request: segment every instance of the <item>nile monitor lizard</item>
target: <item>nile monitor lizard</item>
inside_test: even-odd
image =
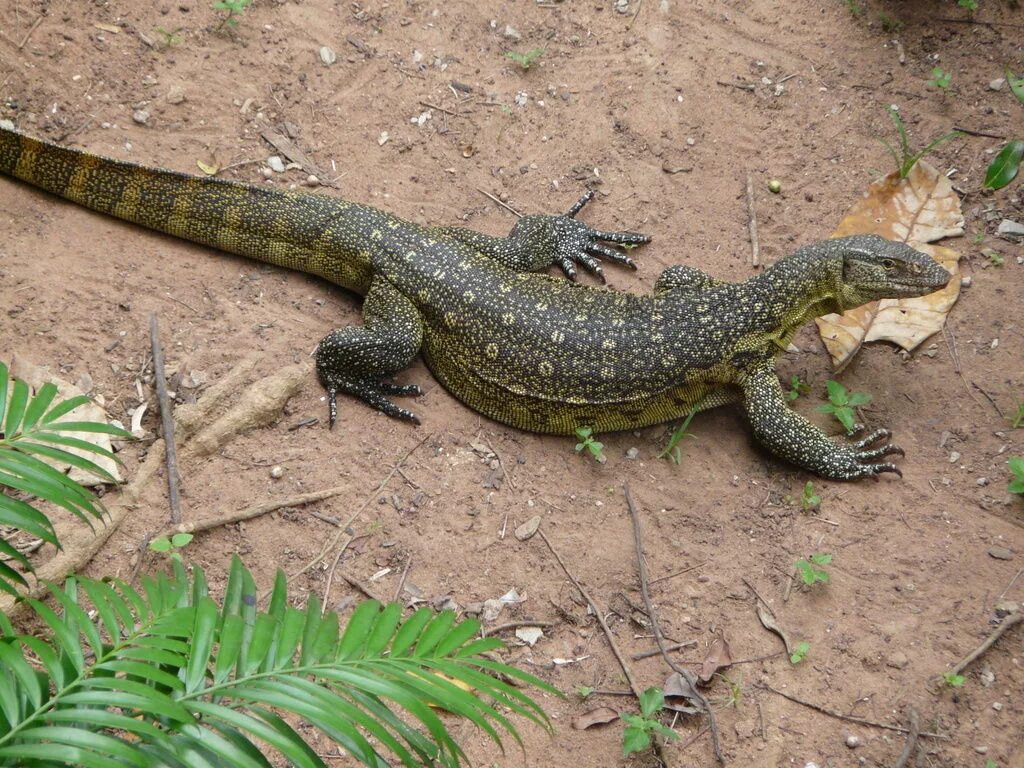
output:
[[[899,469],[874,460],[902,451],[894,445],[873,446],[890,434],[882,429],[856,444],[838,444],[789,408],[773,365],[800,326],[814,317],[851,308],[875,299],[920,296],[944,286],[950,275],[926,254],[876,236],[849,236],[805,246],[744,283],[719,282],[692,268],[677,265],[662,272],[651,294],[637,295],[581,285],[536,272],[555,264],[573,279],[577,263],[600,275],[598,257],[633,266],[626,253],[603,244],[636,245],[649,241],[645,235],[597,231],[574,219],[588,195],[565,216],[532,215],[521,218],[506,239],[454,227],[422,227],[367,206],[323,195],[285,191],[143,167],[49,144],[0,127],[0,171],[95,210],[163,232],[271,264],[313,274],[363,295],[363,325],[339,328],[320,341],[315,354],[318,374],[329,394],[331,424],[336,419],[336,393],[349,393],[391,416],[415,421],[413,414],[390,401],[389,396],[418,394],[419,388],[390,383],[420,352],[434,375],[454,396],[491,419],[530,431],[568,435],[583,424],[604,431],[640,428],[741,399],[757,439],[775,454],[827,478],[851,479]]]

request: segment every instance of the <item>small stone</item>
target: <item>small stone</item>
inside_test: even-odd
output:
[[[1021,609],[1020,603],[1010,600],[1000,600],[994,607],[994,611],[997,618],[1001,619],[1008,615],[1016,612]]]
[[[513,27],[510,25],[506,25],[503,33],[506,38],[517,41],[521,40],[522,38],[521,34]]]
[[[998,712],[998,711],[1002,711],[1004,705],[1000,702],[993,702],[992,707],[992,709]]]
[[[319,178],[315,175],[311,174],[307,177],[306,182],[308,186],[313,187],[319,186],[320,182]]]
[[[150,117],[150,113],[145,110],[140,109],[134,111],[132,115],[132,119],[139,124],[146,124]]]
[[[996,234],[1007,239],[1016,238],[1024,238],[1024,224],[1008,219],[1003,219],[998,226]]]
[[[14,122],[8,119],[0,120],[0,128],[7,130],[14,131],[15,127]]]
[[[532,517],[520,526],[515,529],[514,536],[520,541],[525,541],[533,537],[536,533],[541,522],[540,515]]]
[[[771,192],[778,195],[781,191],[782,186],[780,181],[776,179],[773,179],[768,182],[768,187]]]
[[[993,91],[1000,91],[1004,86],[1006,82],[1005,78],[998,78],[989,82],[988,88]]]
[[[283,467],[279,465],[276,465],[271,468],[270,473],[271,478],[275,479],[279,479],[283,477],[284,473]]]
[[[184,89],[180,86],[175,85],[170,88],[166,96],[166,101],[170,104],[175,105],[180,104],[186,100]]]
[[[639,454],[639,450],[635,447],[630,447],[626,452],[626,458],[631,460],[635,460]]]
[[[276,155],[268,157],[267,164],[275,173],[283,173],[285,170],[285,163],[281,157]]]
[[[901,651],[896,651],[887,658],[886,665],[893,668],[903,670],[909,663],[909,658]]]
[[[987,754],[989,747],[980,745],[974,747],[975,752],[982,755]]]
[[[854,749],[861,745],[861,740],[858,736],[850,734],[846,737],[845,741],[845,745],[850,749]]]
[[[952,451],[949,456],[949,463],[954,464],[960,460],[961,456],[960,452],[956,451]]]
[[[388,131],[381,131],[378,138],[378,145],[382,146],[389,141],[390,137]]]
[[[985,477],[980,477],[976,479],[976,485],[980,487],[986,487],[989,483],[989,479]]]
[[[1014,555],[1010,549],[999,546],[993,546],[988,551],[988,555],[996,559],[1005,560],[1012,560]]]
[[[961,287],[966,288],[971,286],[973,281],[971,276],[965,276],[961,278]]]
[[[322,46],[319,50],[319,56],[323,64],[327,66],[331,66],[336,62],[337,56],[335,51],[328,46]]]
[[[991,687],[995,681],[995,674],[989,667],[985,667],[979,674],[979,681],[983,687]]]
[[[688,137],[686,140],[686,144],[689,146],[693,146],[696,144],[696,140],[692,137]]]

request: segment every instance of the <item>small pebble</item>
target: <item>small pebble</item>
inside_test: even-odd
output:
[[[1010,549],[999,546],[995,546],[988,549],[988,553],[993,559],[1008,560],[1012,560],[1014,555]]]
[[[319,178],[316,175],[310,174],[306,180],[307,185],[312,187],[319,186],[320,182]]]
[[[536,533],[541,522],[541,516],[535,516],[516,528],[514,535],[520,541],[524,541],[533,537]]]
[[[627,450],[625,454],[627,458],[632,460],[637,458],[639,454],[639,450],[635,447],[632,447]]]
[[[989,479],[985,477],[980,477],[976,479],[976,483],[979,487],[983,487],[989,485]]]
[[[993,710],[998,711],[1002,711],[1004,705],[1000,702],[993,702],[992,707]]]
[[[168,92],[166,97],[166,101],[171,104],[174,105],[180,104],[186,100],[184,89],[180,86],[172,86]]]
[[[279,479],[284,476],[284,471],[283,467],[279,465],[276,465],[271,468],[270,473],[271,478],[275,479]]]
[[[949,463],[953,464],[959,461],[961,457],[960,452],[956,451],[952,451],[949,456]]]
[[[987,754],[988,750],[988,746],[976,746],[974,748],[975,752],[982,755]]]
[[[961,278],[961,287],[966,288],[971,286],[972,282],[972,276],[965,276]]]
[[[521,40],[522,36],[515,28],[510,25],[506,25],[504,32],[504,36],[509,39],[517,41]]]
[[[319,50],[319,56],[323,64],[327,66],[333,65],[336,62],[337,56],[334,50],[328,46],[322,46]]]
[[[271,170],[277,173],[283,173],[285,170],[285,164],[281,157],[275,155],[268,158],[267,163]]]
[[[847,736],[845,740],[845,744],[848,748],[853,749],[861,745],[861,739],[857,736],[852,734]]]
[[[1000,91],[1004,86],[1006,82],[1005,78],[998,78],[991,81],[988,85],[989,89],[993,91]]]
[[[151,116],[147,110],[140,110],[133,111],[132,118],[136,123],[141,124],[146,124]]]

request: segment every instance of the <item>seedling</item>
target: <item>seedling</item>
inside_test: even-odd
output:
[[[1024,457],[1011,457],[1008,461],[1009,468],[1013,476],[1008,486],[1008,492],[1024,496]]]
[[[978,6],[977,0],[958,0],[958,6],[966,9],[972,13],[977,10]]]
[[[160,36],[162,42],[162,46],[166,48],[181,44],[184,40],[183,36],[179,34],[182,30],[178,29],[172,32],[158,26],[155,30],[156,34]]]
[[[600,463],[604,463],[606,459],[603,453],[603,444],[593,438],[593,427],[580,427],[575,430],[575,433],[580,442],[576,443],[575,450],[578,454],[586,449],[592,456],[596,460]]]
[[[974,234],[973,238],[974,244],[980,244],[984,242],[986,235],[984,231],[979,231]]]
[[[884,32],[891,34],[899,33],[903,27],[903,23],[900,21],[885,13],[881,13],[879,16],[879,21]]]
[[[172,558],[181,561],[181,557],[180,550],[184,549],[193,539],[193,534],[187,533],[177,533],[169,537],[160,537],[149,542],[149,549],[154,552],[167,554]]]
[[[888,113],[897,131],[899,140],[899,153],[890,143],[883,139],[879,139],[896,162],[899,178],[906,178],[918,161],[943,143],[960,135],[958,131],[951,131],[931,141],[922,149],[916,152],[912,152],[904,123],[895,108],[889,106]]]
[[[951,672],[945,672],[942,677],[944,682],[951,687],[956,688],[963,687],[965,683],[965,676]]]
[[[983,186],[992,189],[1000,189],[1010,184],[1018,174],[1024,157],[1024,140],[1015,140],[1009,142],[993,159],[987,169]]]
[[[825,553],[814,553],[809,558],[797,560],[794,564],[804,584],[808,586],[812,586],[818,582],[826,584],[830,582],[830,573],[819,566],[829,565],[832,561],[832,555]]]
[[[939,88],[945,91],[949,88],[952,78],[952,73],[944,71],[941,67],[935,66],[931,72],[932,77],[927,82],[930,86]]]
[[[1024,427],[1024,400],[1018,404],[1016,414],[1011,417],[1011,424],[1013,429]]]
[[[1002,267],[1005,263],[1004,258],[1000,253],[993,251],[989,254],[989,260],[991,264],[995,267]]]
[[[846,0],[847,8],[852,17],[858,17],[862,15],[864,11],[863,6],[856,0]]]
[[[696,412],[696,408],[688,414],[684,420],[673,432],[665,448],[658,456],[658,458],[669,458],[674,464],[679,465],[681,462],[681,450],[679,446],[684,438],[689,438],[696,439],[696,436],[688,433],[688,428]]]
[[[576,689],[576,695],[581,699],[585,699],[592,695],[596,689],[592,687],[580,685]]]
[[[505,56],[517,64],[525,71],[530,69],[535,62],[546,51],[541,48],[536,48],[524,53],[513,51],[506,52]]]
[[[211,7],[215,10],[226,12],[218,27],[218,30],[226,27],[235,27],[238,23],[238,18],[248,7],[253,0],[216,0]]]
[[[855,419],[854,408],[871,402],[872,398],[870,394],[855,392],[849,392],[843,385],[836,381],[830,379],[826,384],[829,403],[817,406],[817,411],[832,414],[840,423],[849,435],[854,433],[856,424]]]
[[[679,740],[679,734],[656,719],[657,714],[661,711],[664,705],[664,695],[661,689],[652,687],[645,690],[640,697],[640,715],[620,714],[621,719],[627,724],[623,734],[623,755],[627,756],[645,751],[651,747],[653,733],[667,740]]]
[[[802,508],[806,511],[810,511],[817,510],[821,504],[821,497],[815,493],[813,482],[808,481],[803,488],[801,503]]]
[[[790,378],[790,388],[786,395],[787,399],[792,402],[799,398],[802,395],[810,394],[811,389],[809,385],[801,380],[799,376],[795,375]]]
[[[738,709],[742,702],[743,694],[743,689],[741,680],[734,681],[725,675],[716,673],[715,676],[721,679],[727,686],[729,691],[726,697],[716,700],[715,703],[723,707],[733,707]]]
[[[810,643],[803,641],[796,645],[789,657],[791,664],[796,665],[803,661],[810,650]]]

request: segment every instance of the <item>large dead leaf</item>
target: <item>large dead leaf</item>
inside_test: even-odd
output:
[[[712,642],[703,662],[701,671],[698,676],[701,683],[708,683],[718,670],[729,667],[733,662],[729,645],[723,634],[719,633]]]
[[[596,725],[604,724],[615,721],[619,719],[619,715],[618,711],[610,707],[604,706],[589,711],[580,715],[573,719],[572,723],[572,727],[577,730],[584,730]]]
[[[926,245],[945,237],[963,234],[963,217],[959,199],[947,178],[926,162],[920,160],[905,179],[899,180],[894,173],[870,185],[864,197],[852,206],[833,234],[834,238],[855,234],[874,234],[905,243],[932,256],[954,275],[945,288],[924,297],[874,302],[843,313],[826,315],[816,320],[820,333],[837,371],[843,369],[863,343],[878,340],[891,341],[910,351],[942,328],[948,312],[959,296],[960,288],[958,261],[961,255],[950,248]]]

